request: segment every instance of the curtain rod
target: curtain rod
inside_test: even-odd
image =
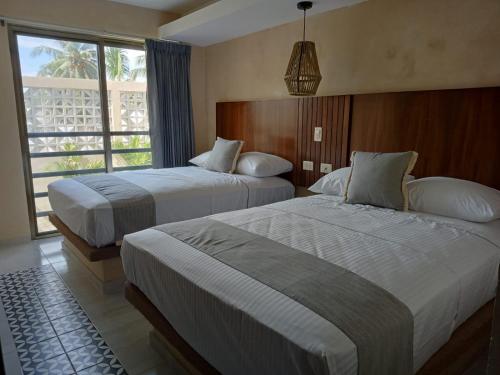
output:
[[[24,26],[55,31],[83,34],[105,38],[125,40],[140,43],[144,43],[145,39],[149,39],[159,41],[163,41],[187,45],[191,45],[180,41],[163,38],[146,38],[135,35],[122,33],[114,33],[110,32],[93,30],[89,29],[64,26],[44,23],[22,19],[13,18],[0,15],[0,23],[2,27],[6,24],[11,24],[14,26]]]

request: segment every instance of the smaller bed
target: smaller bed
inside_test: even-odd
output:
[[[92,176],[102,182],[104,178],[118,178],[118,184],[112,181],[102,189],[141,188],[143,194],[153,199],[138,198],[139,192],[130,198],[130,205],[137,213],[137,206],[153,203],[154,216],[148,226],[142,221],[127,219],[130,225],[124,233],[118,233],[117,223],[118,219],[116,209],[107,197],[88,184],[86,178],[63,179],[50,184],[48,188],[49,200],[56,215],[71,231],[92,246],[99,248],[119,242],[124,234],[131,233],[156,225],[200,217],[223,212],[264,205],[292,198],[294,194],[294,186],[288,181],[279,177],[261,177],[215,172],[194,166],[186,167],[117,172],[102,176]]]
[[[245,175],[215,172],[195,166],[175,168],[117,172],[103,175],[93,175],[59,180],[49,185],[48,190],[49,199],[54,211],[48,218],[65,237],[64,247],[83,262],[95,277],[96,285],[106,293],[120,291],[124,280],[123,270],[120,257],[120,244],[124,235],[145,229],[156,225],[196,218],[223,212],[259,206],[293,198],[295,189],[292,183],[281,177],[256,177]]]

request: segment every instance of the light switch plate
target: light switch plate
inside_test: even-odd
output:
[[[312,161],[303,161],[303,170],[313,171],[312,170],[314,169],[314,165]]]
[[[320,172],[326,174],[332,172],[332,164],[322,163],[320,165]]]
[[[321,142],[322,140],[322,128],[320,127],[315,127],[314,130],[314,141],[317,142]]]

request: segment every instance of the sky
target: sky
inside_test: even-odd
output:
[[[17,37],[22,76],[37,76],[38,72],[42,66],[50,61],[51,57],[45,53],[35,57],[31,56],[33,49],[39,46],[58,47],[59,45],[57,40],[45,38],[28,36],[22,35],[18,35]],[[144,51],[129,49],[125,50],[130,62],[130,68],[132,69],[136,66],[135,62],[138,56],[144,54]],[[145,78],[139,78],[138,81],[145,81]]]

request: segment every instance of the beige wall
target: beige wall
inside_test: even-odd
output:
[[[362,4],[308,18],[308,39],[315,40],[323,78],[317,95],[428,89],[489,86],[500,85],[500,28],[500,2],[496,0],[369,0]],[[193,48],[191,72],[196,143],[196,151],[200,152],[210,147],[215,136],[215,105],[216,101],[288,97],[283,80],[283,76],[293,44],[301,35],[301,22],[295,22],[206,48]],[[99,0],[0,0],[0,14],[9,17],[107,32],[134,34],[144,36],[156,36],[158,26],[171,19],[172,15]],[[6,28],[0,27],[0,131],[2,138],[0,173],[1,184],[0,201],[0,241],[29,236],[29,229],[10,61]]]
[[[49,24],[79,28],[112,33],[123,33],[145,37],[155,37],[159,26],[176,17],[175,15],[99,0],[0,0],[0,15],[7,17]],[[24,184],[13,82],[7,31],[7,27],[0,27],[0,133],[1,137],[0,158],[0,242],[30,237],[27,205]]]
[[[193,117],[195,132],[195,138],[196,154],[205,151],[205,144],[207,137],[206,133],[207,125],[206,96],[206,87],[205,68],[206,64],[205,55],[205,48],[197,47],[193,47],[191,57],[191,81],[192,95]]]
[[[109,1],[99,0],[0,0],[0,15],[11,18],[69,27],[87,29],[100,32],[119,33],[144,37],[157,37],[157,27],[178,17],[173,14],[131,6]]]
[[[369,0],[361,4],[311,17],[307,21],[307,37],[316,42],[320,66],[323,78],[317,94],[322,95],[468,87],[493,86],[500,85],[500,0]],[[205,139],[198,139],[200,150],[210,147],[215,136],[215,105],[216,101],[262,98],[279,98],[288,96],[283,78],[293,44],[301,35],[301,21],[281,26],[206,48],[207,106],[208,119]]]

